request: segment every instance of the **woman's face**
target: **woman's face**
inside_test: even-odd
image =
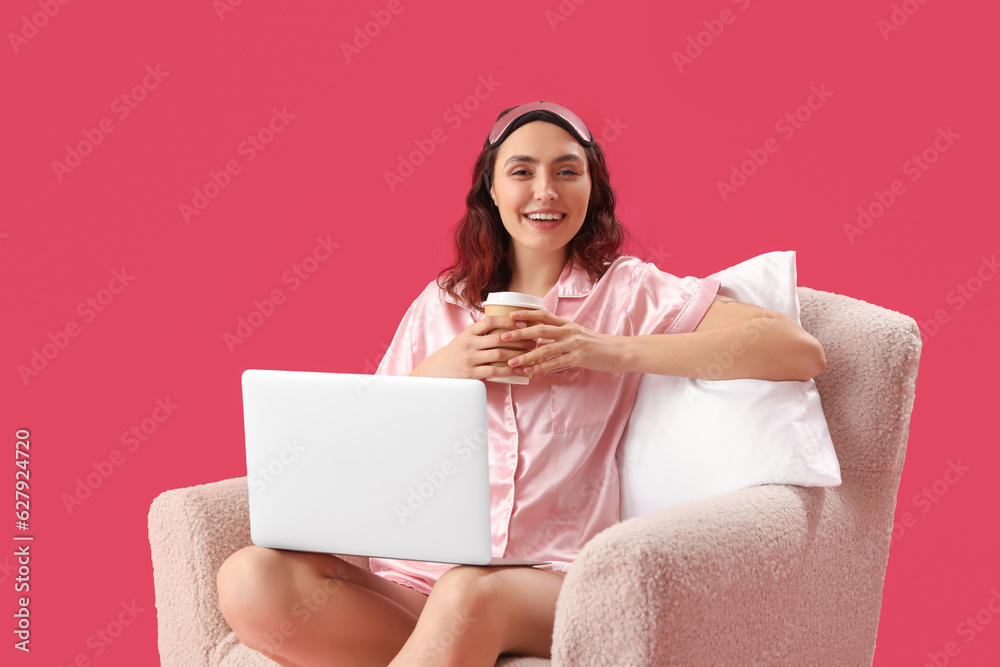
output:
[[[555,124],[543,121],[533,121],[520,126],[505,139],[496,157],[491,195],[499,210],[502,221],[514,244],[539,252],[550,252],[565,247],[581,228],[587,213],[591,189],[591,182],[586,152],[570,133]],[[532,221],[526,215],[539,211],[549,211],[560,214],[557,220]]]

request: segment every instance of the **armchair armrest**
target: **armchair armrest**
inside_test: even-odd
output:
[[[216,580],[221,565],[231,554],[251,544],[247,477],[243,476],[195,486],[165,491],[155,498],[150,507],[148,522],[157,613],[158,642],[161,664],[187,667],[216,665],[233,658],[228,657],[238,642],[219,607]],[[341,555],[343,559],[365,569],[369,567],[368,557]],[[256,659],[267,664],[276,664],[256,653]]]
[[[629,665],[871,665],[891,526],[868,508],[877,492],[877,503],[894,503],[895,484],[857,477],[896,473],[846,471],[844,485],[836,488],[808,488],[785,485],[759,486],[629,519],[606,529],[585,546],[567,574],[557,603],[552,654],[552,666]]]
[[[219,607],[216,583],[217,572],[227,557],[250,543],[246,476],[184,488],[165,491],[155,498],[150,507],[148,521],[157,615],[159,653],[163,665],[207,666],[214,663],[212,653],[231,631]]]

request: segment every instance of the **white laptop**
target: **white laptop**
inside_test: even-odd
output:
[[[486,389],[480,380],[250,369],[242,374],[251,539],[255,545],[281,549],[484,566],[538,565],[546,562],[493,557],[491,541]]]

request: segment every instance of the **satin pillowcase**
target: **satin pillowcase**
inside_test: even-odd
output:
[[[720,495],[752,486],[770,483],[829,487],[841,484],[840,468],[814,380],[777,382],[753,379],[703,380],[646,373],[642,376],[635,404],[617,451],[620,476],[621,520],[688,502]],[[799,304],[796,292],[795,251],[779,251],[763,254],[707,277],[720,280],[719,296],[728,296],[782,313],[799,321]]]

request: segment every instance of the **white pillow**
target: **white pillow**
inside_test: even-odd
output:
[[[838,486],[841,482],[840,468],[814,380],[778,382],[754,379],[705,380],[645,373],[642,377],[635,404],[618,448],[622,520],[687,502],[715,496],[761,484],[775,483],[808,486]],[[794,250],[765,253],[707,277],[721,281],[719,295],[728,296],[799,319]]]

